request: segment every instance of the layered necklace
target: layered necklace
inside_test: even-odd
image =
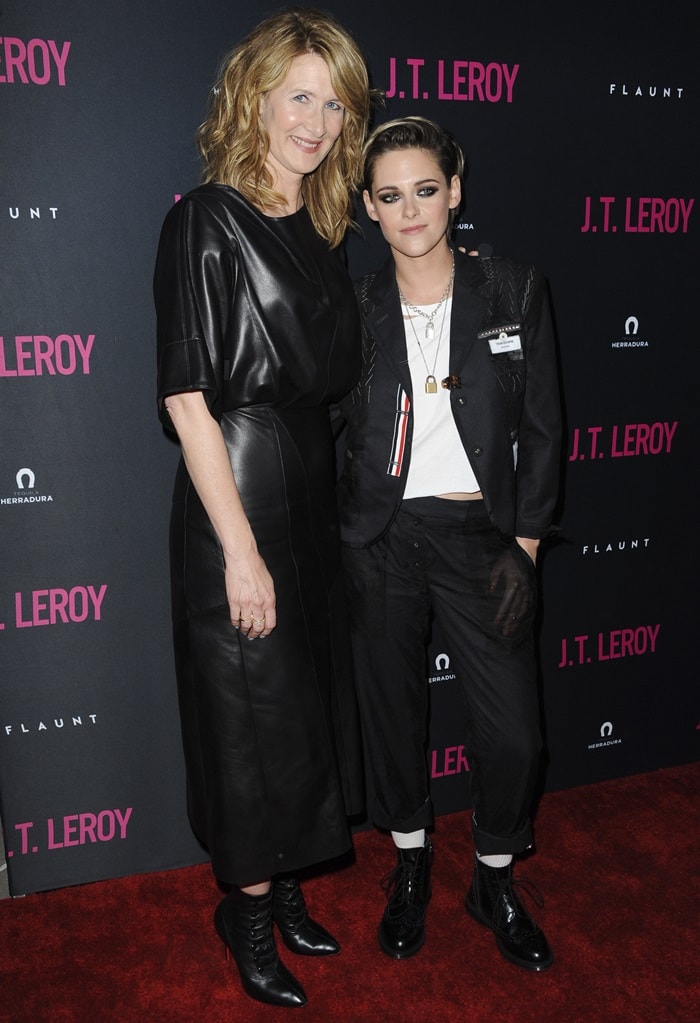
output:
[[[406,311],[406,318],[410,320],[417,345],[426,370],[425,392],[430,395],[438,392],[435,374],[444,325],[446,306],[443,312],[433,364],[433,368],[431,372],[415,327],[415,317],[409,315],[409,311],[422,317],[427,320],[424,335],[424,340],[429,343],[435,339],[435,321],[437,314],[448,298],[453,285],[455,270],[454,256],[453,254],[451,271],[447,285],[442,297],[430,314],[419,307],[409,303],[397,283],[400,299]]]

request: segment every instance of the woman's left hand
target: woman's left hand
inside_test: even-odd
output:
[[[490,590],[500,598],[494,618],[494,623],[504,637],[515,635],[522,629],[523,622],[530,617],[533,605],[533,592],[532,587],[523,571],[523,566],[520,560],[514,557],[512,546],[509,546],[493,567],[490,583]],[[515,541],[534,565],[540,540],[516,537]]]

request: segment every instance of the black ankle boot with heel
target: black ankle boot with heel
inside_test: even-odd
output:
[[[217,932],[234,958],[245,992],[254,999],[272,1005],[292,1007],[306,1004],[306,996],[300,984],[280,960],[275,945],[272,927],[272,911],[273,897],[272,890],[263,895],[250,895],[235,887],[217,906],[214,916],[214,921]]]
[[[309,956],[324,956],[335,955],[340,952],[340,945],[325,929],[308,915],[304,898],[298,880],[294,877],[277,877],[273,882],[273,892],[272,909],[273,919],[278,928],[287,947],[297,954]]]

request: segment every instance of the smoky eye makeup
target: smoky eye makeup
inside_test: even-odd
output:
[[[391,204],[396,202],[402,198],[402,192],[397,189],[386,188],[383,190],[378,190],[376,194],[377,201],[386,204]],[[437,194],[440,190],[439,184],[427,184],[418,186],[415,191],[416,195],[421,198],[429,198]]]

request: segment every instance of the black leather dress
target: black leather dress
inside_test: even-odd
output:
[[[171,524],[171,551],[175,655],[192,827],[210,852],[216,877],[229,883],[246,884],[342,854],[350,846],[346,815],[361,809],[361,758],[340,567],[333,448],[327,405],[349,391],[359,372],[359,322],[354,295],[340,255],[317,236],[306,209],[282,219],[264,216],[231,187],[207,184],[186,195],[168,214],[161,235],[154,285],[158,322],[158,393],[162,422],[171,429],[162,399],[172,393],[200,390],[223,431],[236,482],[260,551],[274,580],[279,624],[265,640],[249,641],[229,624],[221,547],[182,462],[177,473]]]

